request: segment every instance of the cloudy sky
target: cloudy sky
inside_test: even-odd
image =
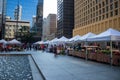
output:
[[[48,17],[46,16],[50,13],[57,13],[57,0],[44,0],[44,17]]]

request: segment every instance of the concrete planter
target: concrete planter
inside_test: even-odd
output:
[[[102,58],[103,60],[103,53],[97,53],[97,57],[96,61],[101,62],[103,62]]]
[[[118,55],[114,54],[113,57],[113,65],[120,66],[120,54]]]
[[[89,53],[88,55],[88,59],[93,60],[95,60],[96,62],[97,58],[97,54],[95,53]]]
[[[103,59],[102,59],[104,63],[110,63],[110,55],[104,54],[103,55]]]
[[[74,51],[73,50],[69,50],[69,55],[73,55]]]

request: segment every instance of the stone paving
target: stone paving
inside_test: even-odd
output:
[[[33,80],[32,74],[31,71],[29,62],[28,57],[27,55],[0,55],[0,80]]]
[[[40,69],[46,79],[47,80],[120,80],[120,67],[112,66],[108,65],[110,64],[105,64],[89,61],[84,60],[79,58],[68,56],[59,55],[56,57],[55,58],[54,54],[45,52],[37,51],[36,52],[32,52],[32,56],[36,62]]]

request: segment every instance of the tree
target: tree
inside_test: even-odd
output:
[[[34,41],[34,37],[33,36],[37,33],[30,33],[28,30],[28,33],[27,33],[21,37],[21,41],[25,43],[33,43]]]

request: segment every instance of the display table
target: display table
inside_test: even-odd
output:
[[[98,53],[93,53],[89,52],[91,53],[88,52],[88,58],[89,60],[93,60],[99,62],[106,63],[110,64],[111,60],[110,59],[110,54]],[[86,58],[86,54],[84,50],[84,52],[82,51],[69,50],[69,55],[75,56],[78,57],[86,59],[84,58]],[[112,57],[113,61],[113,65],[120,66],[120,54],[119,53],[117,54],[113,53],[113,59]]]

